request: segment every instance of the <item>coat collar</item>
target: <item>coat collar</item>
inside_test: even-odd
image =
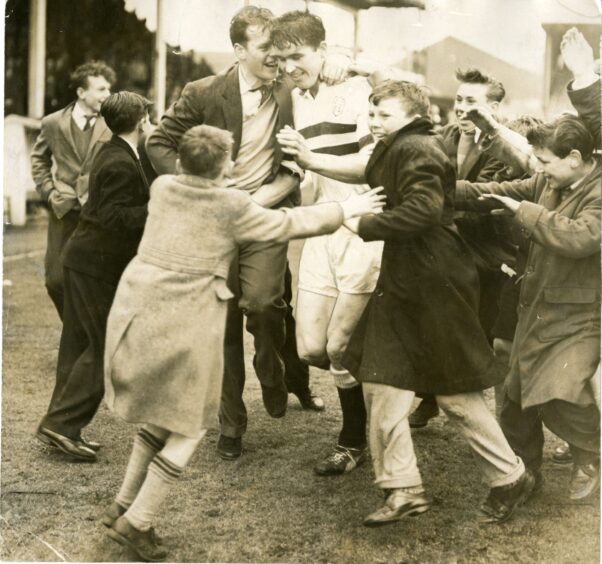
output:
[[[133,160],[137,168],[144,185],[148,190],[149,184],[145,174],[138,156],[136,154],[130,145],[123,139],[118,136],[113,134],[108,144],[119,147],[127,151],[127,152]]]
[[[578,186],[571,190],[570,195],[563,200],[556,206],[552,209],[559,212],[569,205],[586,190],[588,191],[592,189],[600,190],[600,178],[602,174],[602,169],[599,161],[596,161],[594,168],[584,177],[579,182]],[[560,194],[558,190],[554,190],[556,203],[560,198]]]
[[[420,117],[414,120],[402,128],[390,134],[386,137],[382,139],[377,143],[366,167],[366,171],[375,164],[387,150],[391,146],[399,139],[407,135],[413,134],[424,135],[430,135],[434,134],[432,123],[428,118]]]

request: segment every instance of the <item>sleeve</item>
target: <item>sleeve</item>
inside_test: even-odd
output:
[[[51,170],[52,168],[52,153],[48,141],[48,124],[43,120],[40,133],[37,138],[31,152],[31,163],[32,177],[35,183],[36,189],[44,201],[47,202],[51,191],[55,188]]]
[[[151,133],[146,142],[146,152],[155,170],[158,175],[175,173],[175,164],[178,157],[178,145],[182,136],[188,129],[204,123],[204,105],[202,91],[202,87],[194,83],[189,83],[184,88],[178,100],[170,107],[162,118],[158,127]]]
[[[358,234],[366,241],[381,240],[402,241],[414,237],[440,223],[443,214],[445,198],[442,180],[446,173],[442,159],[437,159],[434,155],[430,155],[424,150],[415,152],[410,149],[399,162],[403,161],[411,163],[411,169],[406,165],[400,164],[396,176],[397,184],[395,188],[400,203],[391,209],[385,210],[382,214],[362,217],[359,222]]]
[[[488,135],[483,141],[480,147],[483,152],[488,154],[508,166],[512,167],[516,177],[526,173],[535,173],[535,160],[532,153],[532,148],[525,137],[499,123],[497,131],[492,135]]]
[[[123,230],[130,231],[143,229],[147,215],[147,204],[140,205],[134,200],[133,189],[140,181],[138,171],[136,167],[125,162],[120,161],[104,168],[97,173],[95,180],[95,184],[91,189],[98,193],[96,209],[99,222],[104,227],[113,231],[119,231]]]
[[[291,239],[302,238],[330,233],[341,227],[343,220],[343,212],[341,206],[336,203],[327,203],[299,208],[283,208],[276,210],[266,209],[252,201],[247,194],[241,194],[246,197],[241,200],[238,213],[231,225],[234,237],[239,242],[259,241],[270,242],[285,242]]]
[[[534,201],[536,198],[536,191],[537,185],[540,175],[535,175],[527,179],[522,179],[506,182],[496,182],[474,183],[462,180],[456,182],[455,203],[456,209],[463,210],[467,210],[484,211],[501,207],[488,202],[479,202],[478,199],[481,195],[488,193],[500,195],[509,197],[519,201]]]
[[[492,180],[506,165],[501,161],[495,158],[488,156],[488,157],[481,170],[480,170],[476,179],[476,182],[488,182]]]
[[[601,129],[602,125],[601,108],[601,93],[600,80],[598,79],[592,84],[584,88],[577,90],[572,90],[572,83],[568,84],[567,93],[572,104],[577,111],[580,118],[584,120],[590,132],[594,137],[596,147],[600,148],[601,144]]]
[[[600,218],[601,208],[599,195],[588,201],[574,218],[570,218],[555,211],[548,210],[543,206],[530,202],[521,202],[514,219],[523,227],[523,233],[531,237],[532,241],[562,256],[578,259],[587,257],[594,254],[599,254],[601,240],[600,231],[601,227]]]

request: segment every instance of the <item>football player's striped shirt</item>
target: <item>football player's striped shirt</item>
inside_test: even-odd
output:
[[[372,90],[365,77],[353,77],[331,87],[321,82],[315,99],[309,91],[293,90],[292,94],[295,129],[301,133],[312,151],[340,156],[357,153],[374,143],[368,127],[369,96]],[[348,196],[354,185],[346,184],[311,173],[318,201],[340,201]]]

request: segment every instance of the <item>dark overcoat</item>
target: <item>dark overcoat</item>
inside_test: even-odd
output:
[[[388,205],[382,214],[360,219],[358,234],[366,241],[385,240],[380,276],[377,286],[349,343],[343,363],[359,381],[385,384],[417,392],[443,395],[482,390],[503,380],[503,371],[496,368],[492,352],[478,320],[478,277],[470,252],[453,224],[453,197],[455,189],[455,171],[428,119],[419,118],[376,145],[366,170],[367,180],[372,187],[384,186]]]

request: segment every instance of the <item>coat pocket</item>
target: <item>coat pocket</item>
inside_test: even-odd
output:
[[[583,288],[544,288],[544,302],[541,307],[539,319],[541,324],[541,329],[538,334],[541,342],[560,340],[580,332],[589,331],[599,326],[599,299],[595,289]]]

